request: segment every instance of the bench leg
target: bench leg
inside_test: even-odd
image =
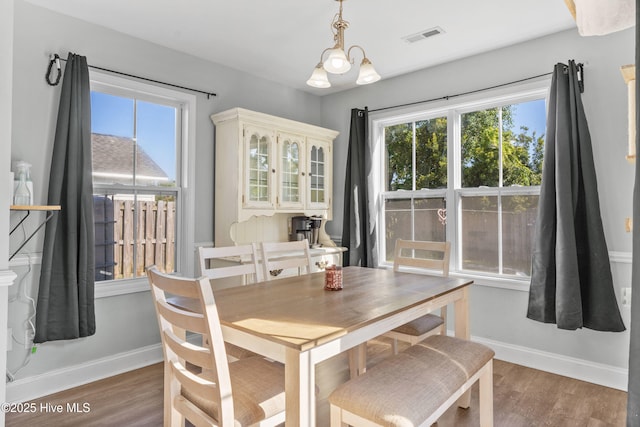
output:
[[[487,364],[482,374],[479,379],[479,400],[480,422],[481,427],[493,427],[493,371],[492,367],[493,363],[491,359]]]
[[[332,405],[330,405],[330,426],[333,427],[346,427],[349,425],[343,422],[342,421],[342,409],[336,406]]]

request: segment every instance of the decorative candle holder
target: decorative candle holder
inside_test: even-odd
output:
[[[342,290],[343,286],[343,282],[342,267],[340,266],[333,265],[325,267],[325,285],[324,289],[331,291],[337,291]]]

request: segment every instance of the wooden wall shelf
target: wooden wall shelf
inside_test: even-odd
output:
[[[11,236],[17,228],[25,221],[30,214],[31,211],[39,211],[46,212],[46,217],[38,226],[22,243],[15,252],[13,252],[9,258],[9,260],[13,259],[18,252],[25,246],[27,242],[31,240],[36,233],[53,217],[54,213],[61,210],[61,206],[57,205],[11,205],[9,210],[14,211],[26,212],[25,214],[12,230],[10,232]]]

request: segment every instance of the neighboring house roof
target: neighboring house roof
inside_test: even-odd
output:
[[[133,171],[133,156],[134,142],[132,138],[92,133],[92,145],[93,169],[94,177],[102,180],[106,179],[112,182],[120,182],[130,184]],[[168,177],[164,170],[138,145],[136,148],[137,153],[136,172],[137,177],[146,181],[168,181]]]

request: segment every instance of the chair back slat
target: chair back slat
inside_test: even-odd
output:
[[[172,330],[164,330],[164,336],[166,345],[176,354],[178,358],[193,365],[201,367],[203,369],[212,370],[215,368],[210,350],[199,345],[195,345],[188,342],[179,337]]]
[[[282,242],[265,242],[261,243],[261,254],[264,280],[269,280],[275,278],[271,273],[273,271],[291,269],[297,269],[297,274],[310,274],[312,271],[312,265],[308,240],[305,239],[300,241]]]
[[[200,270],[201,274],[211,279],[220,279],[224,278],[244,276],[245,283],[256,281],[262,281],[262,270],[259,265],[257,248],[255,244],[224,247],[198,247]]]
[[[163,301],[158,303],[157,310],[164,320],[174,326],[184,330],[201,334],[205,334],[208,332],[206,322],[203,315],[198,313],[194,313],[178,309],[166,302]]]
[[[439,271],[446,277],[449,275],[450,250],[450,242],[414,241],[409,240],[397,239],[394,254],[394,271],[398,271],[401,266],[420,268]]]

